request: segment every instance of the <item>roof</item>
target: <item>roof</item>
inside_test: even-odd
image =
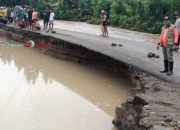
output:
[[[50,6],[58,6],[59,4],[59,2],[55,3]]]

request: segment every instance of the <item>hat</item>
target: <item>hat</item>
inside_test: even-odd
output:
[[[178,13],[174,16],[180,16],[180,13]]]
[[[168,16],[166,16],[165,15],[164,20],[170,20],[172,19]]]
[[[104,11],[105,10],[100,11],[103,13]]]

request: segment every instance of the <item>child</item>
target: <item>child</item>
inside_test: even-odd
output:
[[[104,29],[103,22],[104,10],[102,10],[101,13],[100,17],[101,19],[101,27],[102,35],[100,36],[104,36]]]
[[[54,30],[53,29],[53,24],[55,13],[54,15],[54,10],[52,8],[51,12],[50,17],[49,30]],[[52,23],[52,29],[51,28],[50,24],[51,25]]]

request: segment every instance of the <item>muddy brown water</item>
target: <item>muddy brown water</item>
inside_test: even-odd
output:
[[[12,47],[8,46],[7,42],[17,43],[17,42],[6,39],[6,37],[1,37],[0,40],[0,109],[0,130],[28,130],[32,129],[37,130],[110,130],[117,130],[111,123],[114,117],[115,110],[116,106],[120,106],[121,102],[126,100],[126,99],[131,93],[130,89],[131,83],[128,79],[114,72],[104,69],[87,66],[52,58],[41,53],[34,49],[23,47]]]

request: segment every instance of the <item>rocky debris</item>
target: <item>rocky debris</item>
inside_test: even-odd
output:
[[[173,127],[177,126],[177,122],[173,121],[171,123],[170,121],[170,126]]]
[[[120,44],[118,45],[121,47],[124,45]]]
[[[149,52],[148,55],[149,58],[155,57],[156,54],[152,52]]]
[[[17,42],[22,42],[23,40],[23,36],[21,35],[15,34],[11,32],[8,33],[8,37],[10,40],[19,41]]]
[[[116,43],[112,43],[111,46],[117,46],[117,44]]]
[[[56,33],[56,31],[51,31],[51,33]]]
[[[159,55],[155,55],[155,58],[160,58],[160,56]]]
[[[127,102],[123,102],[120,107],[117,107],[115,113],[115,117],[113,121],[111,122],[120,130],[144,130],[151,127],[151,125],[146,123],[147,122],[142,121],[142,122],[139,120],[149,115],[143,108],[143,106],[149,104],[146,101],[137,96],[133,97],[135,98],[131,97],[127,97],[129,98],[125,101]]]

